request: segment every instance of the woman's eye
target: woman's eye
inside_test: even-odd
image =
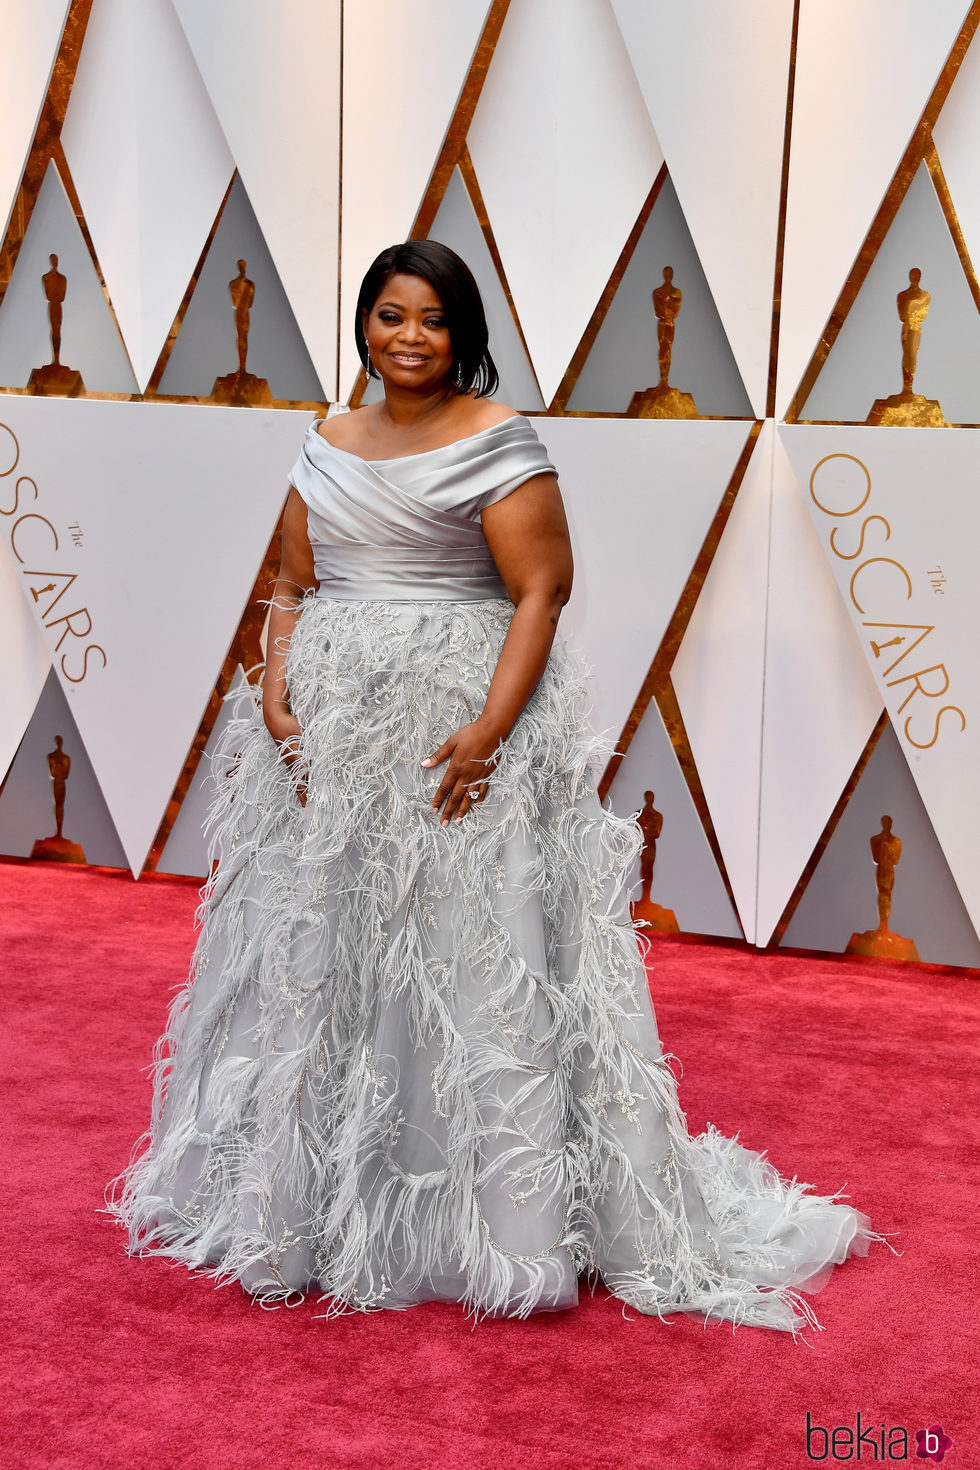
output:
[[[379,315],[381,320],[385,322],[397,322],[399,319],[395,313],[389,312],[381,312]]]
[[[433,329],[445,329],[445,322],[441,320],[431,319],[425,323],[426,326]]]

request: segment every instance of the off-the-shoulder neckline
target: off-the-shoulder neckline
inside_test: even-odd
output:
[[[309,426],[311,431],[332,450],[349,458],[370,466],[386,464],[419,458],[444,451],[466,443],[492,431],[522,420],[528,422],[526,415],[515,413],[496,423],[444,445],[406,455],[370,460],[346,450],[334,444],[319,432],[318,425],[327,420],[323,418],[315,419]]]

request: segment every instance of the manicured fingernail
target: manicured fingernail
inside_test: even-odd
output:
[[[430,758],[426,758],[421,761],[421,766],[428,766],[430,763]]]
[[[449,824],[449,819],[447,818],[443,818],[440,824],[444,826]]]

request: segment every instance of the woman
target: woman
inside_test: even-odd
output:
[[[129,1229],[129,1251],[161,1253],[241,1284],[267,1305],[322,1291],[327,1316],[436,1299],[463,1301],[475,1315],[519,1315],[574,1306],[583,1271],[645,1314],[686,1312],[791,1331],[817,1319],[795,1289],[817,1290],[849,1254],[866,1254],[873,1234],[865,1214],[782,1179],[765,1159],[713,1130],[691,1139],[659,1037],[625,891],[641,841],[638,825],[601,808],[595,786],[606,747],[589,730],[586,678],[555,632],[572,584],[572,557],[556,475],[528,419],[488,400],[497,383],[477,288],[465,264],[443,245],[420,240],[386,249],[367,272],[357,305],[356,336],[364,368],[383,382],[384,401],[312,423],[291,476],[261,706],[229,725],[219,751],[220,789],[210,816],[217,867],[205,890],[192,981],[175,1000],[154,1054],[154,1103],[147,1151],[120,1176],[110,1208]]]

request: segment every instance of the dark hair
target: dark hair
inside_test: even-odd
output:
[[[438,294],[444,311],[454,356],[453,377],[459,392],[467,393],[475,389],[478,397],[495,393],[499,383],[498,373],[488,348],[488,330],[484,308],[476,281],[466,263],[450,248],[434,240],[418,239],[390,246],[380,253],[369,268],[361,284],[355,312],[355,339],[360,359],[369,377],[380,376],[369,362],[368,350],[362,323],[362,313],[370,313],[387,282],[396,274],[414,275],[427,280]]]

